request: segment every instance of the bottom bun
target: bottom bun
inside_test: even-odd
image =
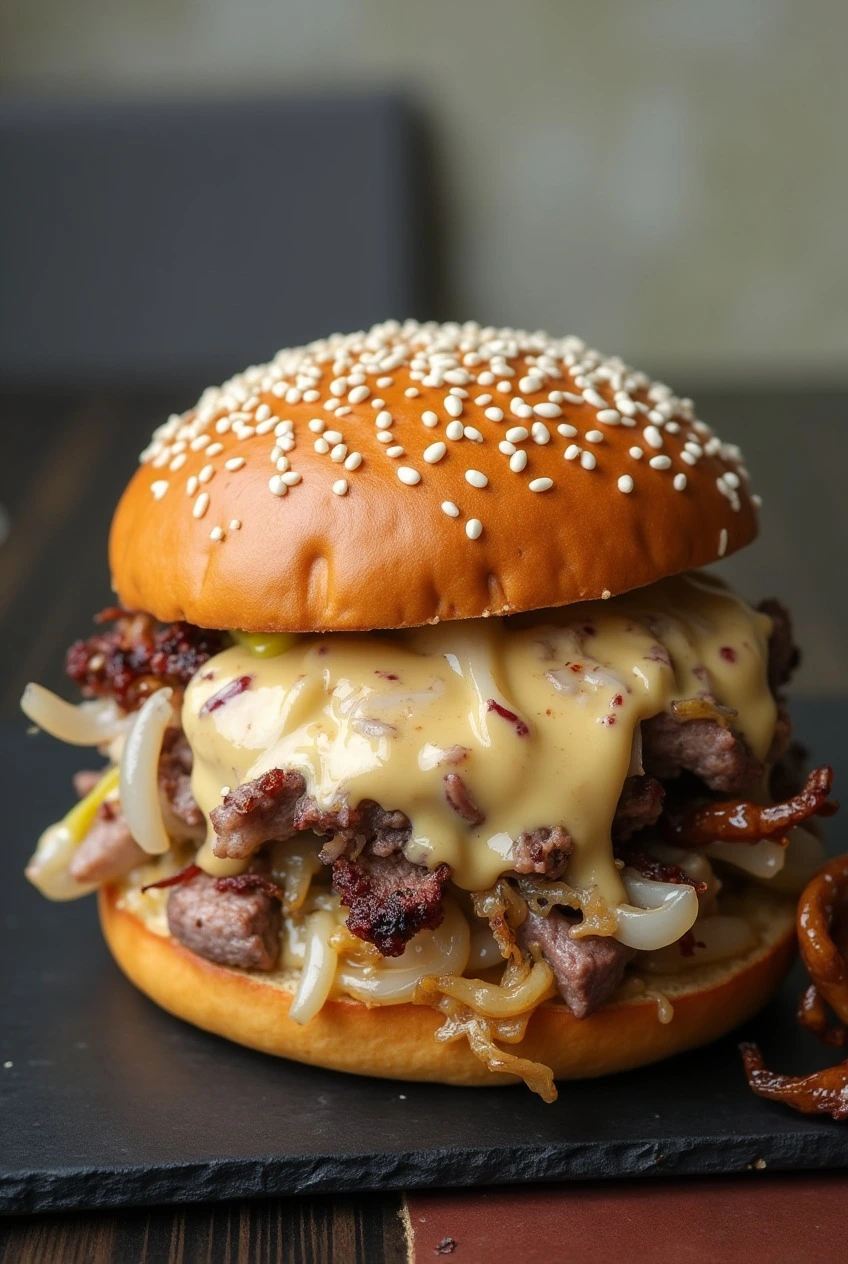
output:
[[[291,972],[250,973],[207,962],[124,906],[115,887],[101,890],[98,907],[105,938],[119,967],[140,990],[169,1012],[205,1030],[260,1051],[335,1070],[385,1078],[439,1082],[452,1085],[487,1086],[517,1082],[514,1076],[490,1072],[475,1056],[464,1039],[445,1044],[434,1039],[443,1017],[427,1005],[400,1004],[369,1007],[352,999],[331,999],[307,1025],[298,1025],[288,1014],[298,975]],[[533,1013],[523,1042],[508,1046],[509,1051],[552,1068],[555,1079],[589,1078],[641,1066],[709,1042],[723,1035],[758,1011],[781,985],[795,953],[794,901],[753,886],[740,900],[746,916],[757,928],[760,944],[742,957],[649,979],[647,986],[670,1000],[675,1011],[670,1023],[659,1022],[657,1000],[643,995],[613,1000],[584,1020],[579,1020],[560,1002],[546,1002]]]

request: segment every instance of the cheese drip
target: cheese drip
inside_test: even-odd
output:
[[[770,622],[712,577],[692,572],[616,598],[504,619],[463,621],[393,632],[304,636],[277,657],[257,658],[242,644],[213,657],[191,683],[184,699],[183,724],[194,754],[193,792],[205,814],[220,804],[224,787],[233,788],[275,767],[301,771],[309,792],[323,808],[370,799],[406,813],[413,825],[407,856],[417,863],[451,865],[454,883],[467,890],[485,890],[513,866],[512,843],[523,831],[562,824],[575,841],[567,879],[578,888],[594,888],[613,906],[627,900],[612,854],[611,825],[625,779],[638,761],[640,722],[668,710],[674,701],[708,693],[738,714],[733,722],[758,758],[766,758],[773,738],[777,710],[765,676]],[[485,819],[478,825],[467,824],[447,802],[445,774],[458,773]],[[214,858],[212,830],[197,859],[211,873],[231,872],[244,864]],[[233,685],[221,705],[203,706]]]

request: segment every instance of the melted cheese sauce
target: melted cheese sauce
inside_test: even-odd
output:
[[[639,769],[639,725],[680,700],[707,693],[738,713],[733,722],[761,760],[767,755],[774,734],[776,707],[766,681],[767,640],[772,623],[711,577],[693,572],[614,599],[503,619],[474,620],[387,633],[307,635],[277,657],[259,658],[239,644],[214,657],[188,686],[182,720],[194,754],[193,793],[207,817],[226,791],[275,767],[300,770],[315,799],[324,807],[370,799],[406,813],[413,825],[408,857],[429,866],[447,861],[457,885],[467,890],[486,889],[513,867],[512,842],[522,831],[562,824],[576,845],[566,875],[574,886],[596,889],[613,906],[626,899],[612,853],[610,829],[625,778]],[[486,820],[474,827],[463,821],[446,799],[444,776],[457,772]],[[212,829],[197,861],[212,874],[239,871],[246,864],[215,858]],[[205,712],[204,704],[240,677],[251,677],[248,687]]]

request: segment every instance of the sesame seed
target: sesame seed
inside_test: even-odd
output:
[[[488,484],[488,477],[480,471],[474,469],[470,469],[465,472],[465,479],[471,485],[479,489],[485,488]]]
[[[210,498],[208,493],[204,491],[199,494],[196,499],[192,511],[193,516],[196,520],[202,518],[208,509]]]
[[[681,493],[686,488],[688,480],[685,473],[680,472],[675,475],[673,481],[673,488]]]
[[[428,410],[422,413],[421,419],[424,425],[430,428],[437,426],[439,419],[436,413]]]
[[[309,403],[315,403],[320,397],[320,392],[314,389],[306,389],[303,394],[303,401]]]
[[[224,537],[224,531],[220,526],[216,526],[211,529],[209,536],[210,540],[217,542],[222,540]]]
[[[324,432],[323,437],[330,445],[334,445],[340,443],[343,437],[340,431],[330,429]]]
[[[400,445],[394,445],[387,448],[385,453],[391,458],[398,458],[405,455],[405,449]]]
[[[510,458],[509,464],[512,472],[519,473],[525,469],[528,461],[527,453],[524,450],[514,451]]]
[[[597,390],[590,387],[583,390],[583,400],[598,409],[606,409],[607,403]]]
[[[405,389],[404,393],[405,397],[410,398],[415,398],[419,397],[420,393],[419,388],[412,386]],[[378,383],[379,386],[379,380]]]
[[[649,465],[655,469],[662,470],[670,468],[672,463],[671,458],[666,455],[658,455],[649,459]]]
[[[282,482],[288,487],[296,485],[301,481],[302,477],[300,473],[296,471],[287,471],[281,475]]]
[[[234,472],[240,470],[245,464],[245,458],[240,456],[227,459],[224,463],[226,469]]]
[[[285,495],[288,489],[283,475],[274,475],[269,481],[268,486],[273,495],[280,497]]]
[[[476,540],[481,536],[483,529],[481,521],[475,518],[471,518],[467,523],[465,529],[467,537],[472,540]]]
[[[697,458],[689,451],[684,450],[680,452],[680,459],[689,466],[695,466],[697,463]]]
[[[335,495],[340,496],[346,495],[348,490],[348,482],[344,479],[338,479],[332,485],[332,490]]]
[[[564,460],[572,461],[580,456],[581,450],[579,446],[575,444],[571,444],[566,449],[564,453]]]
[[[187,496],[194,497],[198,491],[199,483],[197,476],[193,475],[187,480],[186,487]]]
[[[210,457],[218,455],[224,450],[223,444],[216,442],[209,445],[205,454]]]
[[[719,535],[718,554],[719,557],[723,557],[726,552],[728,544],[728,533],[726,529],[722,528]]]
[[[517,417],[523,420],[527,420],[533,417],[533,408],[527,404],[523,400],[517,399],[512,399],[510,406],[510,411]]]
[[[509,456],[515,453],[516,449],[515,445],[507,440],[502,440],[498,446],[500,451]]]
[[[515,426],[508,429],[505,434],[507,440],[514,443],[519,443],[525,440],[529,437],[529,432],[525,427],[519,426]]]
[[[447,438],[454,440],[458,440],[462,438],[464,434],[464,427],[462,423],[458,421],[452,421],[447,426],[445,431]]]
[[[638,460],[642,459],[644,455],[643,451],[640,447],[636,446],[632,446],[629,450],[629,454],[633,459]]]
[[[343,377],[332,380],[329,387],[331,395],[338,397],[340,397],[344,395],[347,389],[347,380]]]
[[[362,456],[360,452],[354,451],[347,456],[344,462],[345,468],[349,471],[355,471],[362,463]]]
[[[549,490],[553,485],[553,479],[546,477],[542,477],[531,480],[528,485],[531,492],[543,492]]]
[[[629,475],[626,474],[619,477],[617,482],[618,489],[623,493],[628,494],[632,492],[634,487],[634,479]]]
[[[441,460],[447,450],[445,443],[440,441],[429,445],[422,455],[426,463],[433,464]]]
[[[393,440],[393,436],[389,430],[378,431],[376,436],[377,440],[382,443],[387,444],[391,443]]]
[[[397,475],[401,482],[408,486],[414,486],[421,482],[421,474],[416,470],[407,466],[402,466],[397,469]]]
[[[533,393],[541,389],[542,382],[537,375],[529,374],[520,379],[519,384],[519,389],[525,393]]]
[[[314,441],[313,447],[315,451],[320,454],[325,454],[329,452],[330,446],[327,440],[323,438],[320,438]]]
[[[240,530],[242,525],[241,520],[237,518],[232,518],[229,523],[229,531],[236,531]]]
[[[561,416],[562,410],[556,402],[539,403],[533,406],[533,411],[536,416],[548,419],[554,419]]]
[[[762,496],[756,493],[754,493],[751,497],[752,502],[756,509],[761,509],[763,502]]]
[[[603,432],[596,429],[593,429],[586,432],[585,438],[588,442],[595,443],[601,443],[604,439]]]
[[[459,508],[452,501],[443,501],[441,505],[442,511],[448,516],[455,518],[459,516],[460,512]]]
[[[504,394],[509,392],[512,388],[512,385],[508,378],[497,382],[496,387],[497,391]]]
[[[648,425],[643,431],[643,436],[646,442],[654,449],[660,449],[663,445],[663,438],[661,433],[655,425]]]
[[[331,450],[330,455],[332,461],[338,463],[343,462],[347,455],[347,446],[343,443],[336,443]]]
[[[151,493],[157,501],[163,498],[169,487],[169,482],[166,480],[156,480],[150,484]]]
[[[365,401],[370,396],[371,392],[369,387],[365,385],[359,385],[348,393],[348,400],[350,404],[355,405]]]
[[[582,467],[587,470],[592,470],[596,467],[597,461],[595,455],[588,451],[582,451],[580,458],[580,462]]]
[[[321,434],[325,428],[325,423],[323,419],[315,417],[309,420],[308,427],[310,431],[316,434]]]
[[[482,408],[491,403],[492,398],[491,394],[484,393],[475,397],[474,403]],[[492,418],[492,420],[499,420],[499,418]]]
[[[606,408],[598,410],[597,419],[602,423],[614,426],[620,424],[621,420],[621,415],[616,409]]]
[[[382,376],[376,379],[376,384],[378,388],[383,389],[392,385],[394,380],[392,376]]]
[[[504,415],[503,410],[495,406],[485,408],[485,412],[484,414],[487,419],[494,422],[499,422],[503,421]],[[486,396],[487,400],[492,397]]]
[[[540,421],[535,421],[531,428],[531,434],[535,443],[539,445],[544,445],[550,442],[551,435],[546,426]]]
[[[393,423],[392,414],[386,410],[379,412],[375,418],[375,424],[378,430],[384,430],[390,428]]]
[[[585,403],[583,396],[569,391],[562,392],[564,400],[574,405],[581,405]]]
[[[462,415],[463,409],[463,401],[456,396],[452,395],[447,395],[444,400],[444,405],[445,409],[449,415],[454,418],[458,418]]]
[[[206,484],[214,477],[214,467],[210,464],[205,464],[199,472],[198,479],[201,484]]]
[[[280,472],[286,472],[290,467],[290,463],[287,457],[281,456],[276,463],[276,469]]]
[[[372,408],[376,411],[382,410],[385,406],[385,400],[378,397],[374,397],[370,402]]]
[[[170,463],[169,468],[171,471],[175,472],[179,471],[186,462],[186,454],[182,453],[176,455]]]
[[[190,445],[189,445],[192,451],[199,451],[206,447],[210,442],[210,436],[207,434],[200,434],[191,441]]]
[[[577,428],[570,424],[566,423],[562,423],[557,426],[557,431],[562,437],[573,438],[578,434]]]

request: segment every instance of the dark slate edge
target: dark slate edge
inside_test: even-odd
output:
[[[819,1170],[845,1167],[848,1160],[848,1132],[823,1124],[821,1132],[763,1134],[715,1139],[715,1143],[700,1137],[658,1139],[600,1144],[594,1142],[536,1145],[501,1148],[412,1151],[392,1156],[379,1153],[311,1158],[271,1157],[164,1166],[159,1168],[129,1167],[107,1170],[75,1168],[24,1174],[0,1173],[0,1214],[14,1214],[216,1201],[236,1198],[487,1185],[512,1185],[532,1182],[736,1174],[752,1171]]]

